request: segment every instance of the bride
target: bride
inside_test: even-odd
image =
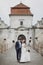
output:
[[[22,42],[22,44],[21,55],[20,63],[21,62],[26,62],[30,61],[30,51],[29,53],[26,49],[26,44],[24,39]]]

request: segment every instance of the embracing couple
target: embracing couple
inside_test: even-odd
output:
[[[26,49],[26,44],[25,40],[20,39],[20,40],[17,41],[15,45],[16,52],[17,56],[17,61],[20,62],[26,62],[30,61],[30,51],[29,53]]]
[[[17,61],[19,62],[21,57],[21,53],[22,43],[21,39],[19,40],[17,40],[17,42],[15,44],[16,53],[17,57]]]

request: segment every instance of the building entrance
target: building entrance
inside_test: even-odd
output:
[[[22,34],[18,36],[18,40],[21,40],[19,39],[24,40],[25,40],[26,43],[26,39],[25,35]]]

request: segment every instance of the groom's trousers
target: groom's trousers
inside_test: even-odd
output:
[[[17,60],[20,61],[21,55],[21,49],[20,47],[17,51]]]

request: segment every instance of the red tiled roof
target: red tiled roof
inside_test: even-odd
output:
[[[11,7],[11,14],[9,15],[29,15],[33,16],[33,15],[30,10],[30,7],[27,6],[22,3],[19,4],[14,7]]]

